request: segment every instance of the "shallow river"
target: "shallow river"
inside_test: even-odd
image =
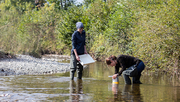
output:
[[[83,74],[83,80],[77,80],[76,77],[74,81],[70,81],[69,72],[68,73],[49,75],[27,76],[10,76],[0,77],[0,98],[1,102],[5,101],[14,102],[35,102],[39,101],[56,102],[120,102],[118,101],[125,102],[180,102],[180,86],[179,82],[172,77],[171,78],[164,75],[160,75],[156,74],[152,75],[147,75],[143,74],[141,80],[143,84],[139,85],[125,85],[122,77],[118,77],[120,82],[118,86],[113,92],[112,89],[112,80],[109,76],[113,75],[114,71],[114,68],[107,68],[104,63],[98,62],[90,65],[84,69]]]

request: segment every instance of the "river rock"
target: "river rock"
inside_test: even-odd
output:
[[[68,63],[61,63],[56,61],[43,59],[37,58],[31,57],[33,56],[25,55],[17,55],[16,58],[8,59],[1,59],[0,62],[0,76],[17,75],[29,75],[46,74],[61,73],[68,72],[70,70],[69,66],[71,65]]]

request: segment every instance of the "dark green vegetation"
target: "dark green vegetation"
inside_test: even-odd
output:
[[[16,58],[16,56],[14,56],[14,55],[9,53],[5,53],[1,51],[0,52],[0,59],[3,58]]]
[[[47,0],[51,4],[44,4],[44,6],[39,8],[34,7],[34,0],[30,0],[27,2],[23,2],[23,0],[19,0],[19,2],[14,2],[14,0],[1,0],[0,7],[0,49],[6,52],[15,53],[27,53],[37,55],[47,53],[66,54],[70,54],[71,44],[71,36],[75,29],[75,23],[79,21],[84,22],[85,29],[87,36],[87,48],[90,54],[91,54],[98,59],[102,59],[110,55],[129,54],[138,57],[146,62],[146,68],[153,71],[158,70],[179,74],[180,58],[180,10],[180,4],[178,0],[105,0],[85,0],[84,4],[76,6],[73,1],[69,0],[66,4],[63,4],[57,0]]]

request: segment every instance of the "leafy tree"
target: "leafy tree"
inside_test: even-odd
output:
[[[59,9],[67,9],[67,7],[72,6],[74,4],[75,0],[47,0],[50,4],[53,3],[55,3],[55,7]]]
[[[179,56],[178,54],[180,53],[178,49],[179,47],[179,32],[178,28],[179,22],[178,23],[179,17],[178,18],[179,13],[179,9],[178,11],[179,4],[175,1],[177,0],[171,0],[167,1],[163,1],[159,2],[152,1],[154,2],[149,2],[147,1],[141,2],[141,6],[136,12],[137,18],[136,26],[133,27],[132,33],[134,36],[132,42],[136,46],[132,47],[134,54],[135,55],[139,56],[143,59],[147,61],[147,66],[153,70],[162,70],[167,71],[167,70],[171,71],[175,70],[177,74],[178,73],[179,73],[177,69],[175,69],[179,67],[178,60],[179,62]]]
[[[57,22],[56,31],[58,33],[57,40],[58,38],[57,44],[58,42],[58,48],[65,48],[69,50],[71,49],[71,38],[73,33],[76,29],[76,22],[81,21],[82,21],[83,15],[82,10],[79,8],[74,6],[72,7],[71,7],[67,10],[61,12],[60,20]],[[65,45],[63,46],[61,45],[62,41]]]

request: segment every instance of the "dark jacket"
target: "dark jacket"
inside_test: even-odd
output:
[[[119,55],[117,58],[117,63],[115,67],[115,74],[121,75],[124,70],[126,70],[126,68],[128,68],[133,65],[137,65],[136,66],[141,62],[141,60],[132,56],[124,55]],[[121,70],[119,72],[119,69],[121,66]]]
[[[83,29],[82,34],[81,34],[77,31],[75,31],[72,35],[72,48],[71,53],[73,53],[75,48],[76,50],[78,55],[84,54],[85,38],[86,36],[85,37],[85,32]]]

